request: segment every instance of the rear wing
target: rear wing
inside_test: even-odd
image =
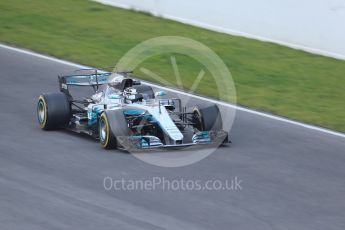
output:
[[[113,73],[109,72],[103,73],[98,73],[96,72],[92,74],[74,75],[59,75],[58,77],[59,83],[59,87],[60,91],[67,94],[68,95],[70,95],[69,90],[69,86],[88,86],[92,87],[96,92],[101,84],[102,85],[109,83],[109,76]]]
[[[66,75],[59,75],[58,77],[59,83],[59,87],[60,91],[64,93],[70,97],[70,99],[72,98],[70,93],[69,90],[69,86],[89,86],[93,88],[95,92],[98,92],[100,84],[101,85],[103,85],[108,84],[111,79],[111,75],[116,74],[122,75],[122,76],[126,77],[134,71],[128,71],[105,72],[104,72],[97,69],[78,69],[80,70],[76,70],[73,72],[87,71],[91,72],[90,74],[86,74]],[[140,81],[134,80],[134,84],[140,84]],[[111,67],[106,67],[109,68]]]

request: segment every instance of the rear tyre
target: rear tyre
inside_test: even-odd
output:
[[[42,129],[47,130],[51,130],[61,128],[67,126],[70,120],[71,112],[71,108],[70,103],[66,94],[59,92],[57,93],[49,93],[41,95],[38,99],[37,110],[37,115],[39,124]]]
[[[195,124],[196,122],[196,127],[199,131],[222,130],[223,126],[222,121],[222,119],[218,106],[214,104],[199,104],[201,105],[196,105],[193,109],[193,113]]]
[[[155,97],[154,91],[153,90],[151,86],[143,85],[137,85],[132,87],[137,90],[137,93],[141,94],[145,97],[144,95],[146,95],[148,99],[154,99]]]

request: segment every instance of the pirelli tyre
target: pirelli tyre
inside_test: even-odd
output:
[[[44,130],[52,130],[60,128],[67,126],[70,120],[71,114],[71,106],[69,101],[67,95],[61,92],[55,93],[48,93],[40,95],[38,99],[37,108],[37,116],[40,127]]]
[[[154,91],[153,90],[151,86],[143,85],[136,85],[132,87],[135,88],[137,92],[138,93],[143,95],[145,99],[145,95],[146,95],[148,99],[154,99],[155,97]]]
[[[118,139],[122,137],[128,137],[130,134],[126,119],[125,120],[124,114],[122,109],[118,109],[116,110],[108,110],[102,113],[99,119],[99,139],[101,146],[105,149],[114,149],[120,147],[121,147],[119,142],[118,144]]]
[[[219,109],[217,105],[215,104],[211,104],[205,103],[207,104],[200,104],[195,106],[192,110],[196,128],[200,131],[210,131],[212,130],[217,131],[222,130],[223,127],[221,114]]]

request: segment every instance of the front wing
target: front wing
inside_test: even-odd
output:
[[[192,142],[186,143],[182,143],[164,144],[158,137],[152,136],[122,136],[117,138],[118,147],[128,151],[143,150],[147,149],[168,148],[183,148],[193,146],[218,146],[222,144],[229,143],[228,137],[228,133],[222,130],[220,131],[205,131],[199,132],[193,135]]]

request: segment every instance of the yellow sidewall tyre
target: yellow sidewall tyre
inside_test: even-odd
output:
[[[107,117],[106,112],[102,113],[99,119],[99,138],[101,146],[105,149],[112,149],[116,148],[116,139],[113,134]]]

